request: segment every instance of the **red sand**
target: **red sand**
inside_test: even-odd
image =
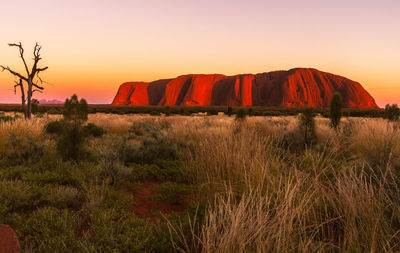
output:
[[[167,105],[196,106],[210,106],[215,105],[228,106],[252,106],[289,107],[302,107],[307,105],[314,107],[328,107],[333,93],[337,91],[343,96],[344,107],[349,108],[371,109],[378,108],[372,96],[358,83],[340,76],[312,69],[299,68],[286,71],[279,71],[257,74],[246,74],[234,76],[226,76],[218,74],[205,75],[201,74],[182,75],[174,79],[159,80],[151,83],[139,82],[129,82],[121,85],[112,105],[156,105],[163,106]]]
[[[148,219],[153,222],[157,221],[159,217],[159,214],[168,214],[174,212],[183,212],[185,209],[192,201],[190,197],[186,198],[182,203],[175,203],[169,200],[161,201],[151,199],[151,196],[159,193],[160,189],[160,182],[145,182],[140,188],[137,192],[133,193],[129,191],[124,191],[127,193],[133,195],[134,202],[131,208],[135,215],[141,218]]]

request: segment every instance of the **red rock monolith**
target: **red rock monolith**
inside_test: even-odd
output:
[[[344,77],[308,68],[298,68],[285,71],[278,71],[256,74],[245,74],[233,76],[228,76],[217,74],[197,74],[183,75],[173,79],[159,80],[151,83],[141,82],[128,82],[121,85],[111,105],[127,105],[190,106],[257,106],[280,107],[302,107],[306,106],[317,107],[328,107],[332,96],[334,92],[339,92],[342,96],[343,103],[345,108],[373,109],[378,108],[373,97],[358,83]]]

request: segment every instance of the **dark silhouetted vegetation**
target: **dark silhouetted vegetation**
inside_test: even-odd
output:
[[[397,104],[393,104],[391,105],[387,104],[385,107],[384,114],[384,118],[389,120],[392,121],[398,121],[399,119],[400,113],[400,109]]]
[[[242,120],[246,119],[247,113],[245,109],[244,108],[240,108],[236,113],[236,115],[235,119],[238,120]]]
[[[304,141],[306,145],[310,145],[311,144],[315,141],[317,137],[316,135],[315,122],[315,118],[314,120],[315,114],[313,108],[309,107],[305,107],[307,108],[304,108],[302,113],[300,114],[299,119],[300,126],[303,131],[304,135]]]
[[[342,115],[342,110],[343,104],[341,95],[337,92],[335,92],[332,97],[330,105],[330,114],[331,124],[333,128],[337,129],[339,126]]]

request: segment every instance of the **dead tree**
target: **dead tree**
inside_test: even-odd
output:
[[[32,103],[32,95],[36,92],[42,93],[44,87],[40,86],[37,81],[35,82],[36,77],[42,85],[44,81],[40,78],[39,74],[44,71],[48,69],[48,67],[40,68],[38,66],[38,62],[42,59],[40,56],[40,51],[42,47],[36,42],[33,52],[34,62],[32,67],[30,71],[24,57],[24,50],[22,46],[21,42],[17,43],[13,43],[7,44],[11,47],[15,47],[19,48],[20,56],[23,62],[26,72],[26,76],[22,75],[17,72],[13,70],[8,66],[0,65],[1,71],[7,71],[19,79],[19,82],[16,81],[14,87],[14,91],[16,94],[16,88],[19,87],[21,91],[22,109],[26,118],[31,119]],[[24,86],[26,85],[26,92]]]

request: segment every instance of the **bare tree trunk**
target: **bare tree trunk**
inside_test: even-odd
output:
[[[21,94],[22,108],[24,115],[25,120],[27,117],[27,113],[25,103],[26,103],[25,96],[24,88],[23,86],[22,79],[20,79],[19,85],[21,90]]]
[[[32,81],[29,77],[28,81],[28,85],[27,98],[27,108],[26,112],[28,120],[29,119],[31,119],[31,109],[32,105],[31,107],[32,90]]]

